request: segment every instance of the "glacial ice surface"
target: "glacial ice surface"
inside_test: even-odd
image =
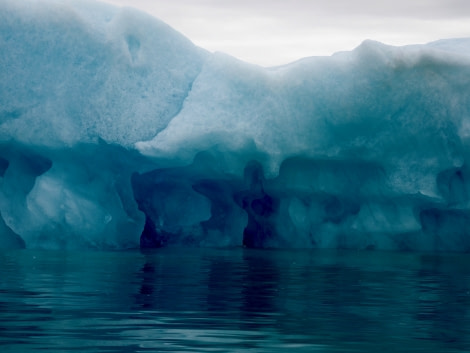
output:
[[[262,68],[220,53],[212,54],[200,48],[162,22],[130,8],[119,8],[90,1],[1,1],[0,8],[0,248],[98,248],[113,249],[172,246],[227,246],[366,249],[423,251],[470,251],[470,39],[443,40],[425,45],[394,47],[367,40],[352,52],[342,52],[329,57],[306,58],[282,67]]]

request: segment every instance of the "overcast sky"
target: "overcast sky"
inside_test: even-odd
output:
[[[387,44],[400,45],[424,43],[443,38],[470,37],[470,0],[170,0],[105,0],[107,2],[122,6],[131,6],[145,11],[162,20],[185,35],[197,45],[212,51],[221,51],[249,62],[265,66],[285,64],[307,56],[328,55],[338,51],[353,49],[366,39],[377,40]]]

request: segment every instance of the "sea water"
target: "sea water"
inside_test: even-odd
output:
[[[470,348],[470,259],[467,255],[339,251],[303,251],[232,249],[179,249],[144,252],[139,251],[113,252],[71,252],[20,250],[0,253],[0,352],[37,352],[42,351],[75,352],[380,352],[468,352]]]

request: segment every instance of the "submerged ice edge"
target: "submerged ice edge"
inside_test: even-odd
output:
[[[368,40],[351,52],[342,52],[329,57],[307,58],[283,67],[266,69],[238,61],[226,55],[206,52],[160,21],[132,9],[121,9],[93,2],[4,2],[0,6],[0,65],[3,77],[0,83],[0,248],[120,248],[176,246],[302,247],[466,252],[470,250],[470,145],[470,39],[445,40],[422,46],[392,47]]]

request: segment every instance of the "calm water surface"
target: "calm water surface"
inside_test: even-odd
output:
[[[132,252],[90,252],[20,251],[0,252],[0,352],[36,352],[41,351],[74,352],[379,352],[470,352],[470,257],[465,255],[402,254],[371,252],[305,251],[259,251],[243,249],[166,249],[150,253]]]

